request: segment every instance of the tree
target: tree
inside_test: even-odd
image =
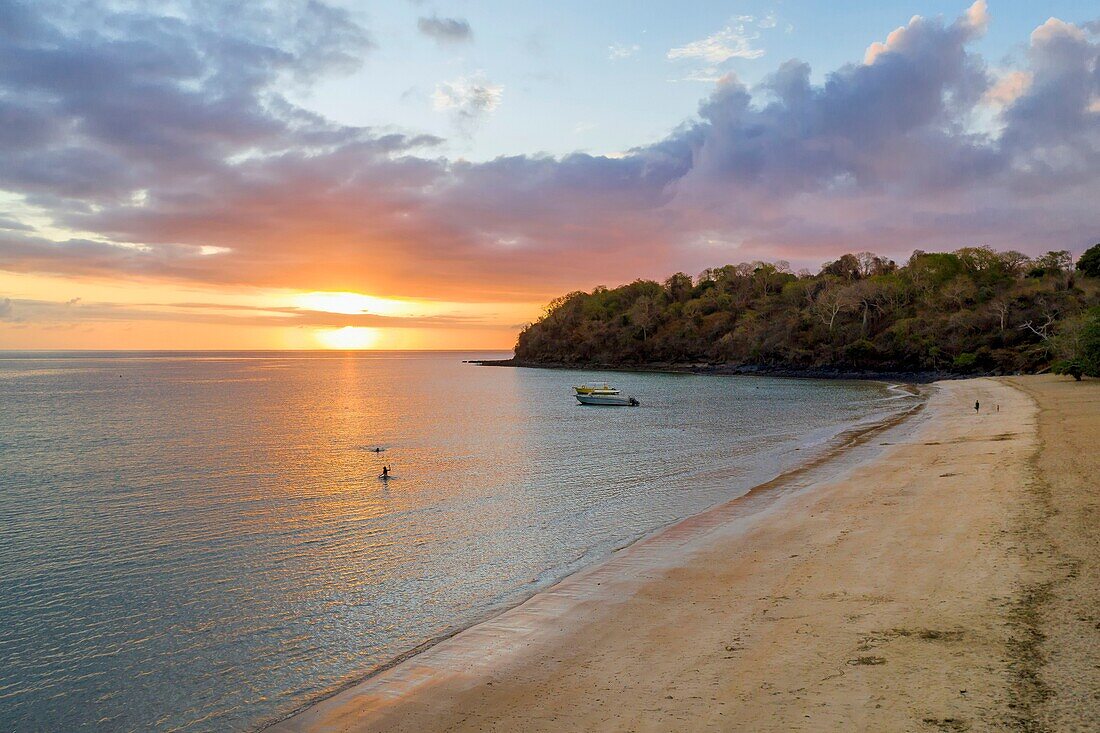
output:
[[[574,291],[554,299],[544,308],[542,318],[544,319],[557,312],[561,311],[569,305],[583,298],[587,298],[587,294],[582,291]]]
[[[939,287],[944,283],[961,274],[965,273],[966,269],[959,257],[952,253],[926,253],[918,251],[913,254],[905,272],[912,282],[925,291]]]
[[[970,272],[975,273],[987,272],[1001,265],[1002,261],[997,253],[991,248],[987,246],[968,247],[958,250],[954,253],[961,259],[964,265]]]
[[[1009,299],[1005,297],[1000,297],[991,302],[991,306],[993,310],[999,318],[999,329],[1002,334],[1005,329],[1007,320],[1011,307],[1011,303]]]
[[[976,294],[976,290],[973,282],[967,275],[959,275],[952,279],[943,287],[942,291],[945,301],[954,305],[956,309],[963,309],[966,303],[973,300]]]
[[[896,264],[891,260],[879,256],[871,252],[864,251],[855,255],[859,276],[863,278],[879,275],[887,274],[897,269]]]
[[[881,289],[875,281],[865,280],[855,283],[844,291],[846,305],[861,312],[861,335],[867,335],[871,311],[881,307]]]
[[[1054,348],[1054,342],[1055,330],[1057,322],[1057,312],[1044,304],[1043,319],[1041,323],[1035,320],[1031,319],[1024,321],[1019,327],[1020,330],[1027,330],[1040,337],[1044,350],[1049,353]]]
[[[830,333],[833,329],[836,317],[845,307],[846,299],[841,284],[831,279],[825,281],[824,285],[815,293],[808,293],[809,309],[822,323],[828,326]]]
[[[1056,347],[1063,357],[1053,365],[1052,370],[1057,374],[1069,374],[1079,382],[1083,375],[1096,377],[1100,375],[1100,307],[1094,307],[1078,318],[1066,320],[1055,342]]]
[[[1078,261],[1076,267],[1079,272],[1089,277],[1100,278],[1100,243],[1094,245],[1084,252]]]
[[[1036,264],[1048,270],[1059,271],[1066,271],[1072,268],[1072,258],[1070,252],[1066,250],[1059,250],[1057,251],[1050,251],[1038,259]]]
[[[742,262],[735,266],[735,270],[738,275],[742,277],[751,277],[757,267],[756,263],[746,263]]]
[[[1051,251],[1034,260],[1032,269],[1028,274],[1033,277],[1041,277],[1045,275],[1059,274],[1069,271],[1072,266],[1072,258],[1069,252],[1065,250]]]
[[[693,287],[692,280],[690,276],[682,272],[678,272],[666,280],[664,287],[671,300],[683,302],[688,300],[691,295]]]
[[[1006,274],[1015,277],[1020,275],[1028,270],[1032,263],[1031,258],[1015,250],[1010,250],[998,254],[1002,267]]]
[[[912,293],[908,282],[899,277],[895,276],[881,280],[881,295],[883,310],[889,310],[895,314],[900,313],[911,301]]]
[[[655,299],[646,295],[644,295],[636,299],[629,312],[631,322],[642,329],[643,342],[648,339],[649,331],[655,327],[657,323],[659,314],[658,305]]]
[[[850,281],[859,279],[861,275],[860,263],[856,256],[851,254],[845,254],[836,261],[824,264],[821,273],[823,275],[832,275]]]
[[[776,265],[764,262],[754,262],[753,280],[764,296],[768,295],[780,286],[776,277],[780,272]]]

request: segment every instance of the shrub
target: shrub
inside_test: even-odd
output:
[[[1073,376],[1076,381],[1080,381],[1085,372],[1085,368],[1083,364],[1076,360],[1062,360],[1055,363],[1052,367],[1052,372],[1055,374]]]
[[[953,361],[953,368],[963,371],[972,371],[978,362],[978,357],[976,354],[969,352],[964,352],[955,357]]]
[[[873,359],[878,355],[877,349],[873,343],[865,339],[861,339],[850,344],[845,347],[845,356],[850,363],[857,364]]]

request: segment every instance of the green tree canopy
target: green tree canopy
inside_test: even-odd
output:
[[[787,262],[755,262],[709,268],[695,278],[677,272],[662,283],[643,279],[615,288],[598,287],[590,293],[573,292],[552,301],[540,319],[523,330],[516,346],[516,359],[527,362],[607,366],[701,362],[771,366],[794,370],[828,368],[847,370],[900,371],[945,370],[967,373],[1033,371],[1069,360],[1090,371],[1100,364],[1091,340],[1100,330],[1085,314],[1100,304],[1100,278],[1070,276],[1070,253],[1056,250],[1033,260],[1015,251],[999,252],[983,245],[942,253],[916,251],[903,267],[870,252],[850,253],[824,265],[819,275],[791,273]],[[1099,256],[1095,246],[1077,264],[1083,274]]]
[[[1087,276],[1096,278],[1100,278],[1100,243],[1094,245],[1084,252],[1077,262],[1077,270]]]

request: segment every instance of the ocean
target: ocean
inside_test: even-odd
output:
[[[174,353],[0,352],[0,731],[250,731],[281,718],[416,647],[504,608],[659,527],[736,496],[798,463],[845,429],[899,411],[906,401],[883,383],[497,368],[462,363],[500,353],[416,352],[240,352]],[[606,380],[641,400],[637,408],[581,407],[573,400],[571,386]],[[383,464],[391,468],[392,480],[378,480]]]

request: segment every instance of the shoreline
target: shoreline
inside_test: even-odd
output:
[[[284,733],[313,731],[804,730],[1085,730],[1100,714],[1100,534],[1096,530],[1098,457],[1090,441],[1100,423],[1100,382],[1034,377],[940,382],[915,417],[878,432],[824,460],[826,470],[801,465],[794,475],[662,529],[506,611],[267,729]]]
[[[961,373],[946,371],[909,371],[849,370],[833,368],[799,368],[749,364],[667,363],[613,365],[527,362],[513,358],[508,359],[468,360],[463,362],[480,366],[561,370],[657,373],[726,376],[761,376],[778,378],[855,380],[897,382],[912,384],[929,384],[940,381],[974,379],[988,377],[1012,376],[989,373]]]
[[[263,724],[256,730],[272,733],[287,733],[294,731],[330,730],[327,723],[319,728],[299,726],[299,719],[331,704],[334,699],[350,693],[361,692],[398,668],[411,663],[440,646],[494,622],[546,594],[552,593],[575,578],[599,570],[618,556],[650,541],[659,541],[660,536],[693,522],[702,521],[705,516],[720,511],[737,513],[743,504],[762,504],[751,508],[754,513],[767,511],[769,502],[779,502],[789,492],[810,489],[812,484],[798,484],[799,478],[835,464],[834,470],[842,472],[846,470],[841,464],[848,453],[875,437],[909,423],[921,413],[926,405],[930,390],[908,382],[889,385],[918,400],[906,408],[889,415],[842,429],[819,448],[794,465],[766,480],[751,486],[744,494],[722,501],[699,512],[672,521],[657,527],[610,551],[607,555],[564,575],[547,586],[524,593],[486,611],[468,623],[450,629],[425,641],[370,670],[365,674],[308,702],[283,718]]]

